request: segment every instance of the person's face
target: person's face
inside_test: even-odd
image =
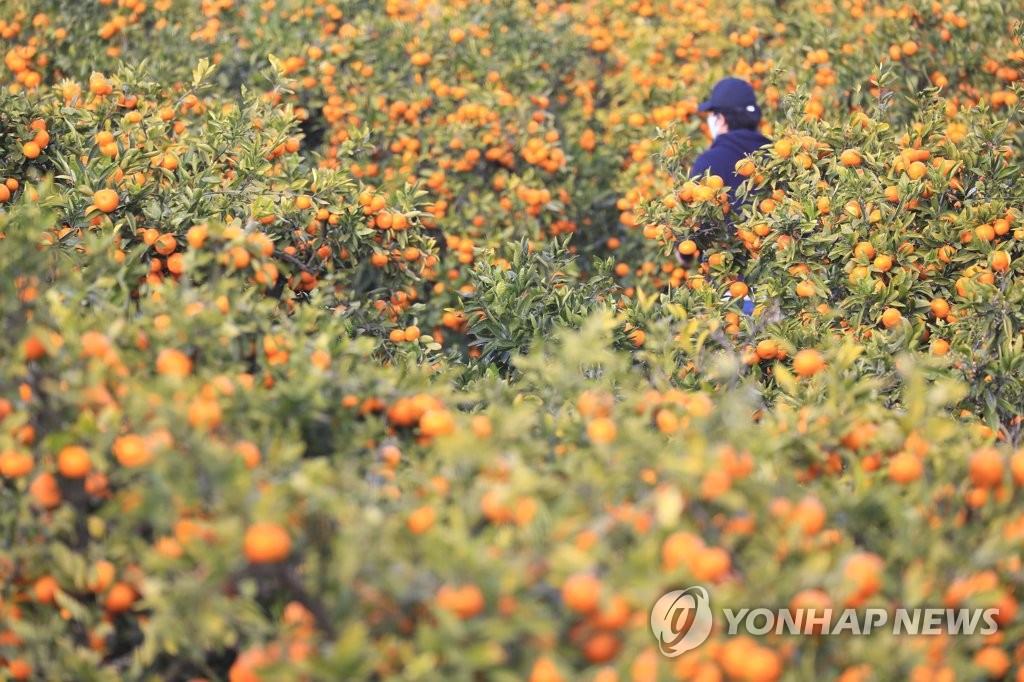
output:
[[[722,132],[724,121],[723,117],[719,114],[715,112],[710,112],[707,118],[707,124],[712,140],[716,139],[718,135]]]

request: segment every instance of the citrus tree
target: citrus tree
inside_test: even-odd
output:
[[[1024,475],[1021,282],[1021,26],[1005,4],[909,1],[901,4],[679,0],[540,2],[129,0],[71,4],[57,0],[12,0],[0,7],[0,318],[7,334],[0,369],[0,667],[8,679],[114,680],[439,679],[646,681],[1021,679],[1024,662],[1018,606]],[[997,634],[962,637],[731,635],[719,619],[706,644],[677,658],[662,657],[650,629],[650,608],[664,592],[702,584],[717,608],[996,608]],[[743,183],[732,206],[724,177],[687,177],[694,158],[709,142],[697,105],[723,75],[748,78],[763,104],[768,145],[736,166]]]

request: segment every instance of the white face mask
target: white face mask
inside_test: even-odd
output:
[[[721,127],[722,117],[718,114],[712,114],[707,117],[707,124],[712,140],[715,140],[721,132]]]

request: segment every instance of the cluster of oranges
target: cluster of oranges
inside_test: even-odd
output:
[[[45,148],[49,145],[51,138],[47,129],[47,125],[44,119],[40,118],[32,121],[30,125],[30,129],[33,133],[32,137],[22,144],[21,151],[25,158],[32,160],[37,159]]]

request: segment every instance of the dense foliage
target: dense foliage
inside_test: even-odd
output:
[[[1024,532],[1024,364],[1022,28],[1006,2],[811,0],[348,1],[300,0],[9,0],[0,6],[0,322],[7,331],[0,372],[0,673],[13,679],[268,680],[885,680],[1024,679],[1024,620],[1017,614]],[[998,607],[1000,632],[984,637],[729,637],[718,623],[709,643],[676,659],[661,657],[649,628],[649,608],[666,590],[705,584],[716,606]],[[721,177],[687,178],[687,169],[709,140],[696,106],[721,75],[748,77],[763,100],[770,145],[741,165],[743,207],[728,206]],[[676,242],[707,257],[700,269],[684,270],[671,252]]]

